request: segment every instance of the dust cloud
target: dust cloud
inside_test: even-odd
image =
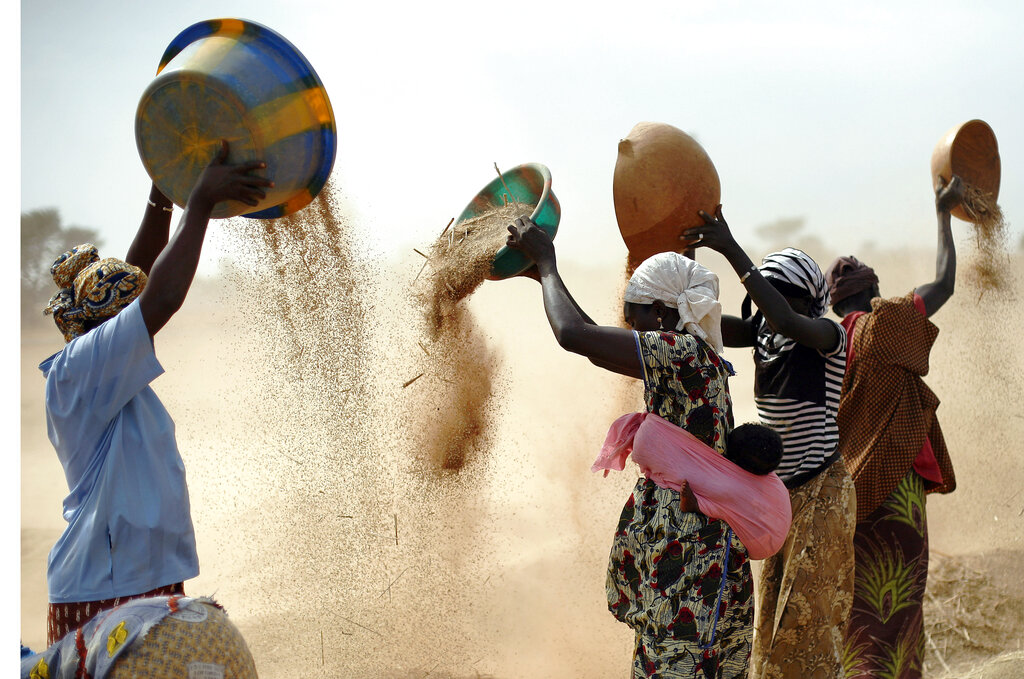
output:
[[[202,572],[185,591],[217,597],[247,638],[261,676],[394,677],[620,677],[627,674],[633,635],[607,612],[603,593],[606,561],[615,522],[636,476],[632,470],[606,478],[588,471],[611,420],[642,407],[639,385],[562,351],[551,337],[535,280],[487,281],[465,304],[475,321],[462,340],[466,351],[448,356],[435,373],[410,286],[424,260],[413,252],[389,261],[374,261],[362,246],[358,228],[329,194],[309,211],[270,224],[231,219],[214,227],[233,257],[219,277],[198,281],[185,306],[156,340],[157,354],[167,371],[153,386],[174,418],[188,476]],[[958,476],[958,491],[928,501],[936,598],[927,620],[938,651],[929,648],[926,677],[952,676],[983,661],[942,640],[966,630],[972,638],[988,633],[954,614],[956,590],[943,585],[961,561],[982,574],[989,596],[1006,604],[993,612],[1019,648],[1024,631],[1016,565],[1024,554],[1024,419],[1017,406],[1024,388],[1024,356],[1015,342],[1024,328],[1019,312],[1022,256],[1017,253],[1008,287],[978,298],[963,287],[933,319],[940,328],[927,381],[942,400],[939,415]],[[42,422],[42,380],[33,366],[61,345],[57,331],[41,323],[26,325],[22,338],[22,637],[25,644],[41,648],[45,632],[45,553],[63,530],[59,505],[66,491]],[[424,458],[423,437],[446,441],[474,423],[412,416],[440,396],[456,414],[469,409],[443,379],[449,370],[474,375],[470,347],[490,347],[475,360],[490,366],[493,405],[474,453],[444,472],[445,458]],[[622,267],[586,265],[559,251],[563,276],[582,308],[601,324],[621,323]],[[884,296],[901,295],[934,277],[934,250],[911,252],[867,251],[852,253],[878,270]],[[748,351],[725,353],[740,373],[730,381],[738,423],[755,419],[751,395],[753,364]],[[721,276],[724,311],[738,313],[743,290],[722,257],[701,252],[697,257]],[[824,268],[838,253],[810,252]]]

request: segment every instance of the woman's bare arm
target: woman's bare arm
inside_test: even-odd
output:
[[[526,218],[519,218],[514,225],[509,227],[508,246],[522,251],[536,263],[542,289],[545,312],[556,340],[564,349],[584,356],[603,368],[638,379],[643,377],[643,370],[632,331],[616,327],[596,325],[578,306],[565,286],[557,269],[554,247],[549,235]]]
[[[838,329],[836,324],[824,318],[811,318],[795,311],[783,295],[774,288],[760,273],[757,268],[732,236],[719,205],[714,219],[701,210],[700,214],[706,225],[689,229],[683,234],[683,238],[697,246],[708,247],[723,254],[740,277],[751,299],[775,331],[801,344],[823,352],[834,350],[839,342]],[[737,332],[732,339],[742,338],[742,334]],[[741,343],[729,346],[749,346]]]
[[[173,203],[153,184],[151,189],[142,221],[134,239],[126,255],[126,262],[138,267],[149,276],[153,265],[163,248],[167,245],[173,208]]]
[[[936,277],[934,281],[918,287],[916,291],[922,298],[926,311],[926,316],[931,316],[948,301],[954,292],[956,268],[956,253],[952,233],[950,212],[963,198],[963,186],[960,178],[954,175],[949,183],[941,187],[936,193],[936,210],[938,226],[938,239],[936,265]]]

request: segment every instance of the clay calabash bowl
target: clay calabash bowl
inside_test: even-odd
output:
[[[721,188],[718,174],[709,156],[695,139],[672,125],[652,122],[640,122],[632,129],[627,137],[619,142],[613,181],[613,194],[616,219],[631,262],[638,263],[658,252],[682,251],[687,245],[678,239],[684,230],[705,224],[698,213],[701,209],[711,215],[720,201]]]
[[[994,202],[998,197],[1001,172],[1000,160],[996,138],[990,126],[982,120],[974,119],[951,128],[940,140],[934,148],[931,160],[931,169],[933,188],[937,191],[943,182],[948,182],[953,174],[959,176],[964,183],[991,194]],[[962,206],[958,205],[950,213],[963,221],[972,221],[967,215]]]

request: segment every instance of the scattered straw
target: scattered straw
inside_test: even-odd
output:
[[[409,386],[424,375],[426,373],[421,373],[419,374],[413,378],[405,382],[402,386],[403,389]]]
[[[506,207],[508,204],[508,197],[518,206],[519,202],[506,183],[497,163],[495,161],[494,167],[503,186],[506,192],[503,196],[503,203]]]
[[[417,388],[417,401],[411,405],[417,439],[416,450],[430,468],[440,472],[456,472],[462,469],[474,454],[489,443],[489,426],[494,406],[492,388],[498,362],[494,351],[480,332],[464,303],[489,275],[494,257],[506,242],[508,225],[519,217],[531,214],[534,206],[512,202],[458,223],[449,222],[429,250],[427,262],[430,270],[415,295],[423,310],[429,349],[422,343],[418,343],[430,365],[431,381]]]
[[[342,616],[338,616],[343,620],[349,623],[374,634],[380,637],[384,638],[383,634],[376,630],[361,624],[354,621],[349,618]]]
[[[494,256],[504,245],[508,236],[506,228],[518,218],[532,213],[535,206],[517,203],[496,207],[482,214],[460,222],[445,230],[429,250],[428,262],[431,270],[427,278],[426,288],[417,294],[426,311],[428,335],[435,340],[455,313],[455,306],[474,292],[490,273]]]

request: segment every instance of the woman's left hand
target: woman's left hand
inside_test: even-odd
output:
[[[516,218],[515,223],[508,226],[509,235],[506,242],[509,247],[520,251],[539,265],[555,261],[555,252],[552,240],[548,233],[538,226],[527,217]]]
[[[697,213],[706,222],[703,226],[687,229],[680,237],[681,243],[687,247],[706,247],[726,255],[729,250],[738,246],[730,231],[722,212],[722,205],[717,205],[714,218],[702,210]]]

